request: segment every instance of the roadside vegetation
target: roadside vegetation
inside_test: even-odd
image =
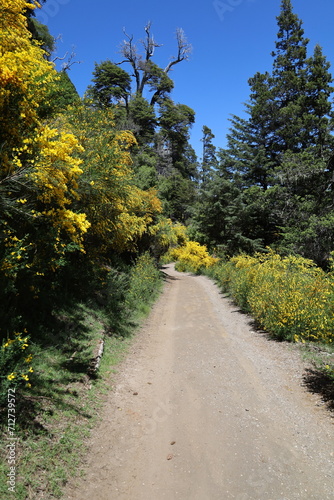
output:
[[[133,334],[149,311],[162,286],[162,273],[158,270],[154,259],[147,254],[142,254],[134,265],[116,269],[110,269],[105,273],[104,282],[94,289],[95,299],[85,300],[84,295],[70,303],[66,300],[59,302],[42,336],[31,338],[24,334],[16,334],[12,342],[8,341],[2,347],[2,372],[13,374],[1,386],[1,414],[2,444],[0,466],[1,477],[6,478],[9,468],[8,464],[9,450],[6,446],[10,437],[15,437],[15,456],[16,470],[14,499],[61,498],[63,488],[69,478],[79,472],[85,450],[85,441],[96,422],[107,393],[112,390],[113,375],[127,350]],[[98,372],[94,368],[100,342],[104,343],[103,357]],[[6,480],[0,482],[0,498],[10,498]],[[16,411],[8,414],[8,389],[16,402],[9,406]],[[8,417],[15,417],[15,426],[8,425]],[[83,292],[88,292],[83,281]]]
[[[152,60],[158,46],[149,22],[144,28],[145,36],[138,44],[126,33],[121,48],[121,64],[106,61],[96,64],[85,96],[81,99],[68,75],[73,53],[59,72],[52,60],[56,39],[35,18],[36,1],[2,0],[0,8],[0,418],[2,442],[0,472],[7,480],[0,485],[0,497],[7,498],[11,479],[15,486],[12,491],[17,499],[59,497],[68,477],[77,470],[87,433],[96,420],[105,392],[110,389],[114,367],[122,357],[132,336],[163,284],[159,263],[177,260],[177,270],[208,274],[249,314],[276,339],[298,342],[322,372],[333,379],[334,298],[333,294],[332,239],[334,225],[333,198],[333,140],[332,80],[328,62],[317,44],[312,56],[307,57],[307,40],[290,0],[282,0],[272,74],[257,74],[249,80],[251,95],[247,107],[248,119],[233,118],[226,149],[215,150],[212,130],[203,125],[203,159],[199,162],[189,139],[196,112],[186,105],[172,101],[171,69],[189,59],[191,47],[182,28],[176,31],[176,55],[162,68]],[[104,348],[100,369],[96,370],[102,344]],[[7,449],[8,437],[19,440]]]

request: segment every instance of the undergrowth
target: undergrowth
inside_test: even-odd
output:
[[[37,323],[35,332],[13,335],[13,342],[4,342],[1,352],[2,366],[1,378],[2,396],[2,409],[0,413],[2,438],[0,472],[2,479],[0,486],[0,498],[20,500],[50,498],[61,498],[63,488],[70,477],[78,473],[85,450],[85,442],[90,430],[95,424],[107,392],[112,388],[112,374],[128,348],[132,335],[156,298],[162,285],[161,275],[152,258],[145,253],[132,265],[120,263],[115,266],[106,266],[91,290],[92,283],[82,282],[82,291],[89,292],[85,301],[83,292],[79,299],[67,293],[48,315],[48,323]],[[102,339],[104,340],[104,353],[98,373],[92,372],[92,362]],[[12,359],[12,365],[8,360],[8,349],[14,347],[19,355],[21,350],[23,354]],[[21,377],[21,366],[27,370],[22,373],[29,376],[29,381]],[[13,491],[8,490],[11,478],[16,485]]]
[[[224,292],[230,294],[242,311],[252,315],[258,327],[264,329],[275,339],[296,342],[303,345],[318,346],[309,348],[309,358],[313,358],[313,364],[327,376],[334,380],[334,277],[333,270],[327,273],[318,267],[311,261],[299,256],[281,256],[270,249],[265,253],[260,253],[253,256],[241,255],[232,258],[228,261],[221,261],[214,266],[206,270],[206,274],[215,280]]]

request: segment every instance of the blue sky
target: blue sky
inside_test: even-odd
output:
[[[120,62],[119,46],[124,38],[123,27],[138,40],[144,37],[144,27],[148,21],[152,21],[152,31],[157,42],[164,45],[156,50],[154,61],[163,67],[176,52],[175,29],[182,28],[193,48],[190,59],[175,66],[171,76],[175,84],[172,96],[174,101],[190,106],[196,113],[196,121],[191,133],[191,142],[200,158],[202,130],[203,125],[210,127],[215,135],[214,144],[218,147],[225,147],[229,123],[228,119],[233,114],[243,116],[244,104],[249,96],[248,79],[257,72],[271,71],[273,59],[271,55],[278,31],[276,17],[280,11],[281,0],[171,0],[159,2],[155,0],[140,1],[136,0],[119,1],[101,0],[94,2],[90,0],[47,0],[45,6],[36,14],[39,21],[47,25],[52,35],[61,37],[57,44],[59,57],[74,48],[76,59],[83,63],[72,65],[69,75],[81,96],[91,82],[94,63],[109,59],[115,62]],[[305,36],[310,39],[309,48],[310,56],[316,43],[321,45],[334,73],[334,0],[293,0],[294,11],[304,23]],[[130,68],[123,64],[124,69],[130,72]]]

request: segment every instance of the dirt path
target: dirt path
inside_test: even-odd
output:
[[[214,284],[206,278],[181,274],[168,265],[165,270],[169,276],[165,289],[134,345],[132,351],[118,374],[115,390],[111,395],[101,416],[101,424],[92,435],[86,466],[86,477],[77,481],[68,488],[65,498],[73,500],[218,500],[255,500],[334,499],[334,444],[332,418],[319,403],[319,398],[308,393],[302,386],[303,369],[298,353],[285,344],[273,343],[250,329],[249,319],[222,297]]]

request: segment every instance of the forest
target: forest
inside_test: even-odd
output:
[[[214,133],[206,123],[202,129],[202,159],[197,157],[190,140],[191,128],[195,121],[195,111],[185,104],[173,102],[171,69],[189,58],[191,45],[182,29],[177,29],[175,54],[163,69],[154,62],[155,49],[159,49],[149,22],[143,29],[143,39],[139,42],[125,32],[119,61],[106,60],[96,64],[84,98],[79,96],[70,78],[71,59],[58,71],[53,61],[55,42],[47,27],[36,20],[37,3],[24,0],[2,0],[0,10],[0,272],[1,401],[6,401],[9,387],[16,387],[33,406],[49,392],[59,364],[73,374],[87,371],[99,332],[89,335],[88,322],[95,322],[112,337],[126,337],[134,310],[144,310],[160,286],[161,276],[158,267],[162,259],[179,258],[196,272],[205,267],[232,289],[238,300],[269,330],[287,322],[284,311],[271,323],[262,317],[267,305],[256,304],[256,295],[266,288],[264,278],[250,298],[250,272],[242,283],[231,271],[232,262],[238,270],[266,263],[267,269],[280,262],[280,272],[303,270],[300,294],[305,286],[308,290],[307,303],[315,295],[315,279],[327,312],[320,320],[328,325],[315,334],[314,318],[319,302],[314,302],[314,315],[298,330],[290,329],[290,340],[318,340],[329,342],[333,336],[333,278],[334,190],[333,81],[329,63],[319,44],[310,55],[301,19],[295,14],[290,0],[282,0],[271,72],[257,73],[249,78],[249,98],[245,106],[245,117],[232,116],[226,147],[218,148],[213,145]],[[55,371],[45,376],[46,365],[54,363]],[[276,337],[286,338],[278,327]],[[286,294],[286,304],[291,303],[291,294]],[[295,306],[301,311],[300,297]]]

